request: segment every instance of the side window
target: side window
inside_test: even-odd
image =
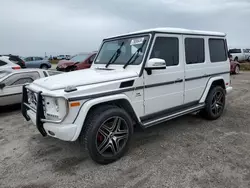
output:
[[[33,58],[32,57],[29,57],[25,58],[25,61],[33,61]]]
[[[204,39],[202,38],[185,38],[185,48],[186,60],[186,64],[194,64],[201,63],[205,62],[205,54]]]
[[[155,40],[154,46],[152,51],[151,54],[150,58],[157,58],[164,59],[166,62],[166,66],[174,66],[179,64],[179,39],[175,37],[157,37]]]
[[[32,78],[26,77],[28,78],[21,78],[17,80],[13,83],[10,85],[18,85],[28,83],[30,83],[34,81]]]
[[[36,61],[43,60],[43,58],[39,57],[35,57],[34,60]]]
[[[38,72],[28,72],[24,73],[19,73],[10,75],[9,77],[4,80],[3,79],[3,84],[4,82],[6,86],[10,86],[17,85],[21,84],[28,83],[32,82],[37,79],[41,77],[40,76]]]
[[[0,66],[3,66],[7,64],[6,62],[0,60]]]
[[[210,37],[209,42],[210,59],[212,63],[216,62],[220,62],[228,60],[227,59],[227,53],[225,41],[224,39],[211,39]]]

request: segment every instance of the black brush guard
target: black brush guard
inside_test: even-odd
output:
[[[45,119],[44,113],[43,106],[42,92],[41,91],[37,93],[37,97],[36,114],[36,126],[40,133],[44,136],[48,135],[44,129],[42,119]],[[31,109],[31,108],[28,104],[28,99],[27,90],[24,84],[23,89],[22,104],[21,106],[22,114],[28,122],[30,119],[30,118],[27,114],[27,110]]]

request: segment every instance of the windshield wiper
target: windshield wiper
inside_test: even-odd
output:
[[[146,40],[144,40],[141,46],[139,46],[141,47],[137,49],[137,50],[125,64],[123,67],[125,69],[129,64],[133,64],[139,56],[138,53],[143,51],[142,50],[142,49],[144,45],[146,42]]]
[[[110,64],[114,63],[118,57],[119,57],[121,53],[121,49],[124,44],[124,42],[122,42],[122,43],[118,49],[117,49],[108,62],[105,67],[107,68]]]

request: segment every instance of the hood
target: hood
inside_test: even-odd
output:
[[[61,74],[44,78],[38,79],[40,80],[36,80],[32,83],[34,84],[48,90],[54,90],[63,89],[67,87],[68,86],[83,86],[92,84],[96,84],[105,82],[123,79],[137,77],[138,75],[137,73],[133,71],[129,71],[125,69],[117,70],[116,69],[112,70],[106,69],[108,70],[88,69],[83,69],[85,70],[80,70]]]
[[[65,66],[70,66],[74,64],[75,64],[75,62],[68,60],[60,60],[57,64],[58,67]]]

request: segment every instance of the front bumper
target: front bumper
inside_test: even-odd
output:
[[[61,140],[68,141],[72,141],[72,140],[74,137],[77,129],[77,125],[73,124],[63,124],[47,123],[43,123],[43,128],[46,133],[46,135],[57,138]],[[36,125],[36,113],[33,111],[28,109],[27,114],[32,122],[32,123]]]
[[[41,94],[42,92],[37,93],[37,104],[36,109],[32,108],[28,103],[28,99],[27,90],[24,85],[23,88],[22,108],[22,112],[23,115],[27,121],[31,120],[34,125],[36,125],[36,126],[39,131],[43,136],[47,136],[48,135],[62,140],[69,141],[73,141],[73,139],[77,131],[77,125],[75,124],[70,124],[58,123],[48,122],[44,121],[45,119],[43,107],[42,95]]]
[[[61,71],[65,72],[65,68],[63,68],[59,67],[61,68],[57,67],[56,68],[57,71]]]

